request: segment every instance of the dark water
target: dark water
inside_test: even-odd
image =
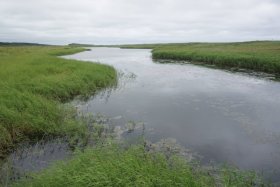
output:
[[[0,160],[0,187],[8,186],[12,186],[13,183],[19,180],[27,178],[32,178],[32,174],[37,173],[51,166],[55,163],[61,161],[66,161],[72,158],[75,154],[75,150],[81,151],[87,147],[93,147],[97,144],[94,138],[91,134],[87,139],[82,138],[77,140],[75,137],[44,137],[39,140],[28,141],[24,142],[17,146],[17,148],[3,160]],[[88,116],[85,118],[77,115],[77,120],[81,120],[86,123],[88,128],[89,132],[94,132],[95,128],[94,124],[98,124],[103,126],[102,133],[98,138],[99,142],[105,141],[109,137],[122,138],[126,134],[131,134],[133,133],[128,133],[128,129],[126,128],[115,127],[111,119],[103,116],[94,116],[94,118]]]
[[[244,169],[255,169],[263,173],[274,181],[280,181],[280,83],[257,77],[239,73],[235,73],[188,64],[163,64],[152,61],[150,50],[140,49],[96,48],[92,48],[92,50],[73,55],[67,56],[68,58],[98,62],[111,65],[119,71],[119,84],[118,88],[95,96],[87,102],[78,104],[80,111],[86,113],[100,114],[112,117],[116,124],[123,124],[130,120],[138,122],[144,122],[147,130],[146,136],[155,141],[164,138],[176,138],[179,143],[204,157],[202,161],[206,163],[210,161],[221,163],[226,162]]]
[[[34,143],[30,142],[23,143],[12,153],[4,160],[0,164],[0,186],[10,186],[12,182],[20,179],[29,177],[29,172],[37,172],[49,166],[55,162],[59,160],[64,160],[72,156],[72,152],[65,138],[57,138],[55,139],[43,139],[39,141]]]

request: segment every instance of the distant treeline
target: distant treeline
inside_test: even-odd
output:
[[[121,45],[103,45],[89,44],[74,43],[70,43],[69,45],[68,43],[68,46],[75,47],[121,47]]]
[[[33,43],[28,43],[14,42],[0,42],[0,46],[49,46],[45,44]]]

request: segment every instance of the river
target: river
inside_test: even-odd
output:
[[[280,83],[245,73],[232,72],[185,63],[161,63],[154,61],[151,56],[151,50],[147,49],[93,48],[89,51],[67,56],[67,58],[103,63],[113,66],[119,73],[119,83],[116,89],[112,89],[98,93],[86,102],[79,103],[78,108],[83,113],[99,114],[111,117],[114,124],[119,125],[132,121],[145,123],[146,137],[153,141],[168,138],[175,138],[179,144],[202,156],[201,163],[228,163],[243,169],[253,169],[261,172],[272,181],[280,181]]]

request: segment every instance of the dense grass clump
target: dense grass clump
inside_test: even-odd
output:
[[[255,176],[230,169],[224,169],[216,173],[212,173],[198,166],[193,166],[183,158],[177,155],[173,155],[167,158],[164,153],[158,152],[149,152],[139,145],[132,146],[126,149],[112,145],[100,147],[88,149],[82,153],[78,153],[72,160],[58,163],[52,167],[38,174],[33,175],[31,180],[23,180],[13,185],[16,186],[50,187],[78,186],[165,186],[205,187],[218,186],[237,186],[244,187],[258,185],[253,181],[257,181]]]
[[[0,47],[0,156],[3,156],[8,149],[16,143],[24,139],[31,138],[41,137],[45,135],[62,135],[83,132],[83,126],[79,125],[70,115],[69,109],[62,107],[61,103],[68,101],[78,95],[88,95],[93,93],[97,90],[106,86],[116,81],[116,74],[113,68],[105,65],[96,64],[63,59],[55,56],[70,54],[83,51],[84,49],[80,48],[45,46],[28,46],[23,47]]]
[[[280,74],[280,41],[263,41],[257,42],[226,43],[198,43],[176,44],[157,44],[127,45],[121,47],[132,48],[149,48],[153,49],[152,54],[154,59],[186,60],[185,61],[205,63],[208,64],[215,65],[218,67],[227,68],[229,67],[247,69],[264,72],[276,74]]]

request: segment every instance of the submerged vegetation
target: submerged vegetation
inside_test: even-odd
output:
[[[280,75],[280,41],[257,41],[255,42],[226,43],[197,43],[175,44],[153,44],[131,45],[120,46],[122,47],[129,48],[148,48],[153,49],[152,54],[154,59],[158,59],[181,60],[188,61],[197,63],[204,63],[212,65],[216,65],[217,67],[226,68],[248,69],[252,70],[265,72]]]
[[[176,154],[169,154],[159,151],[148,151],[144,144],[133,145],[126,147],[119,144],[110,143],[105,145],[100,145],[94,148],[89,148],[81,152],[77,152],[74,158],[69,161],[60,162],[39,174],[33,174],[31,179],[22,180],[14,184],[14,186],[90,186],[185,186],[189,187],[228,186],[238,186],[242,187],[251,186],[260,186],[263,184],[255,173],[241,171],[236,169],[224,167],[218,170],[210,170],[202,167],[198,164],[189,162],[183,157]]]
[[[20,186],[32,186],[36,187],[45,186],[51,187],[64,186],[176,186],[199,187],[211,187],[220,186],[237,187],[264,186],[263,180],[253,171],[242,171],[236,168],[225,166],[204,166],[200,164],[193,153],[176,143],[175,139],[164,139],[156,143],[152,143],[144,139],[145,129],[144,124],[132,127],[123,127],[119,130],[123,133],[133,133],[134,130],[140,131],[142,125],[142,132],[138,139],[134,143],[119,138],[119,134],[118,130],[107,124],[108,122],[106,118],[97,118],[89,116],[81,116],[83,121],[90,127],[90,139],[93,144],[89,143],[86,147],[77,147],[73,157],[69,160],[64,161],[60,161],[48,168],[38,173],[26,173],[25,177],[8,184],[15,187]]]
[[[20,47],[0,47],[0,108],[0,156],[5,155],[8,149],[18,142],[28,139],[38,138],[48,135],[70,135],[76,133],[84,134],[84,127],[79,122],[75,121],[69,108],[62,106],[62,103],[68,101],[78,95],[91,95],[97,90],[115,82],[116,80],[116,73],[113,68],[105,65],[63,59],[56,56],[76,53],[85,50],[81,48],[46,46],[22,46]]]

